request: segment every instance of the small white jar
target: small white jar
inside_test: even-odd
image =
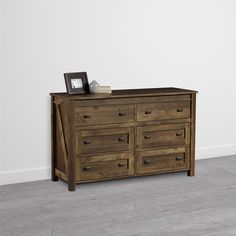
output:
[[[100,86],[98,82],[94,80],[89,84],[90,93],[95,94],[99,93],[99,86]]]

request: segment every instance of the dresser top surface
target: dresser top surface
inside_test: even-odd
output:
[[[51,96],[58,97],[71,100],[88,100],[99,99],[110,98],[139,97],[157,96],[176,95],[180,95],[197,93],[197,91],[179,88],[171,87],[166,87],[164,88],[152,88],[134,89],[116,90],[112,90],[112,94],[80,94],[70,95],[64,92],[58,93],[50,93]]]

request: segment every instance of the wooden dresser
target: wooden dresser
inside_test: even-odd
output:
[[[68,182],[68,189],[74,192],[76,183],[90,182],[95,181],[102,180],[180,171],[187,171],[189,176],[194,176],[195,152],[195,117],[196,91],[174,88],[159,88],[153,89],[113,90],[111,95],[102,94],[96,95],[89,94],[83,95],[69,95],[65,93],[51,93],[52,143],[52,180],[57,181],[58,177]]]

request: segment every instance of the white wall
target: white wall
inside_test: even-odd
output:
[[[3,161],[3,133],[2,135],[3,127],[3,91],[2,87],[3,75],[3,41],[2,43],[3,37],[3,31],[3,16],[2,18],[3,12],[2,1],[0,1],[0,174],[1,172],[1,168]],[[1,174],[0,176],[1,178]],[[1,180],[0,182],[1,184]]]
[[[2,0],[3,20],[3,41],[0,54],[4,59],[1,81],[1,96],[3,100],[1,107],[1,117],[4,121],[1,125],[0,136],[4,139],[1,143],[0,184],[48,178],[50,162],[50,115],[49,92],[65,91],[63,73],[74,71],[87,71],[90,81],[94,79],[105,85],[111,85],[113,89],[120,88],[132,88],[174,86],[194,89],[199,91],[197,103],[197,159],[202,158],[232,154],[236,154],[236,81],[236,2],[232,0],[165,0],[62,0]]]

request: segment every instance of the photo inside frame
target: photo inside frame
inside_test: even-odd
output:
[[[80,78],[73,78],[75,79],[71,79],[71,85],[72,89],[84,88],[83,87],[82,79]]]

